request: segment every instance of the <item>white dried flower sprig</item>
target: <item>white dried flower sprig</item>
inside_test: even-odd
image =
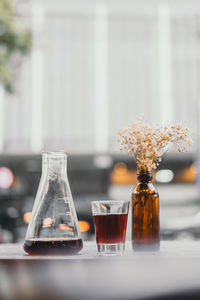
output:
[[[138,169],[149,170],[156,169],[160,162],[162,156],[166,149],[169,144],[173,144],[179,152],[187,152],[187,147],[192,145],[192,140],[189,136],[189,130],[181,124],[167,126],[158,128],[160,127],[155,128],[145,123],[144,117],[139,117],[136,121],[131,123],[129,127],[125,129],[118,132],[118,134],[120,137],[120,150],[127,152],[132,156],[135,157]]]

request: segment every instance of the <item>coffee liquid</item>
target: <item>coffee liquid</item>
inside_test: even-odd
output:
[[[42,239],[34,239],[26,240],[24,244],[24,251],[31,255],[49,255],[53,254],[56,255],[65,254],[65,255],[78,253],[83,247],[83,244],[82,239],[55,239],[46,238]]]
[[[110,244],[125,243],[126,231],[127,220],[128,214],[108,214],[102,215],[104,214],[100,215],[95,215],[93,216],[96,235],[96,238],[97,244]]]

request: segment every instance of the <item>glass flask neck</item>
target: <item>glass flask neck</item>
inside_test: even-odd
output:
[[[152,171],[150,170],[138,170],[137,173],[137,180],[141,183],[146,183],[151,182],[153,178]]]
[[[67,156],[65,152],[59,151],[57,152],[43,152],[42,155],[42,172],[54,173],[58,174],[59,173],[66,173],[67,163]]]

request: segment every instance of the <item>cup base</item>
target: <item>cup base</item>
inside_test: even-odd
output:
[[[118,244],[97,244],[98,254],[98,255],[102,256],[101,255],[107,256],[106,255],[110,256],[108,255],[122,255],[124,251],[125,247],[125,244],[124,243],[120,243]]]

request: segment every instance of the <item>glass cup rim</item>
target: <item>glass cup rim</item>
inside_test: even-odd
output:
[[[130,203],[130,200],[94,200],[96,201],[91,201],[91,205],[94,204],[100,204],[104,203],[109,204],[119,204]]]
[[[67,152],[63,150],[53,151],[46,150],[42,150],[41,153],[43,156],[48,156],[57,157],[64,156],[68,156],[68,153]]]

